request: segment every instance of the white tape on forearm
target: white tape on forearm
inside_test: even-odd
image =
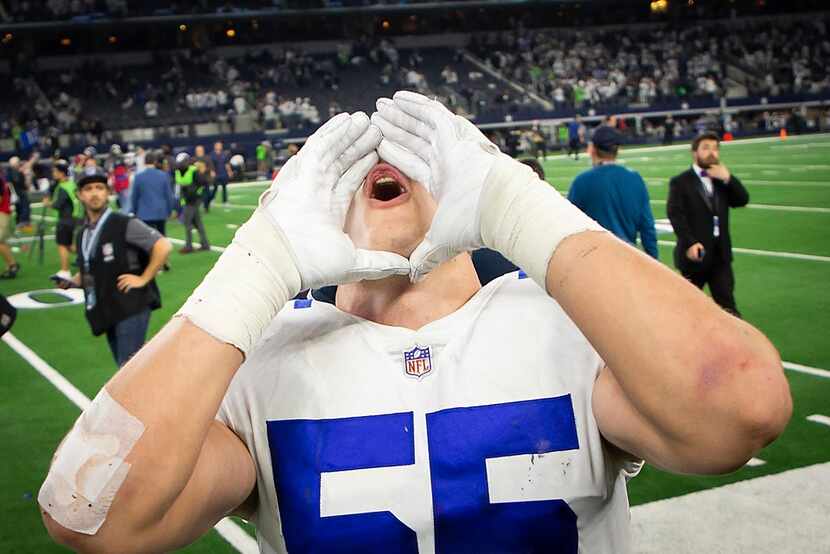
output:
[[[232,242],[176,315],[186,317],[196,325],[218,340],[234,345],[247,355],[260,337],[262,332],[286,302],[300,291],[300,277],[286,239],[261,208],[257,209],[252,216],[237,232]]]
[[[123,483],[131,467],[125,459],[143,433],[145,426],[111,398],[105,389],[101,389],[98,395],[80,417],[57,451],[46,479],[39,492],[38,503],[58,523],[69,530],[90,535],[97,533],[106,518],[114,497]]]
[[[574,234],[588,230],[603,231],[602,227],[563,197],[547,183],[541,181],[531,168],[502,154],[494,164],[487,176],[482,193],[480,210],[482,238],[486,246],[499,252],[521,268],[538,284],[545,290],[547,269],[551,257],[562,240]]]

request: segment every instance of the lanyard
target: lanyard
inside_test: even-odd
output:
[[[111,209],[109,207],[99,219],[92,234],[91,239],[89,236],[89,228],[85,229],[83,234],[81,247],[85,264],[85,268],[88,273],[92,254],[96,247],[99,239],[99,236],[107,219],[111,213]]]

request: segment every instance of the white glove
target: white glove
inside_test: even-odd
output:
[[[247,354],[256,343],[263,330],[287,301],[302,289],[410,273],[409,261],[398,254],[357,249],[343,231],[346,212],[354,194],[378,158],[375,151],[380,141],[380,132],[363,112],[335,116],[310,137],[301,151],[286,164],[270,188],[260,197],[260,205],[248,221],[237,231],[232,242],[177,315],[186,317],[217,339],[234,345]]]
[[[385,134],[379,149],[380,156],[426,186],[437,200],[438,208],[424,240],[410,256],[412,281],[417,281],[438,265],[461,252],[485,246],[497,250],[525,271],[544,289],[548,263],[559,243],[568,236],[582,231],[603,229],[544,182],[527,166],[504,155],[469,121],[453,114],[438,102],[412,92],[398,91],[392,99],[379,99],[373,121]]]
[[[462,252],[481,248],[484,244],[481,234],[479,207],[482,186],[489,171],[501,153],[471,122],[448,111],[442,104],[415,93],[403,91],[395,94],[393,100],[382,98],[377,101],[377,111],[371,119],[383,132],[384,138],[378,150],[382,158],[400,169],[411,178],[423,184],[437,201],[438,207],[430,229],[424,240],[410,256],[413,280],[419,280],[438,265]]]
[[[357,281],[379,279],[392,275],[408,275],[410,268],[408,259],[394,253],[357,249],[343,230],[346,215],[353,198],[369,171],[379,160],[375,151],[381,140],[380,130],[370,124],[369,118],[362,111],[351,115],[341,114],[331,119],[311,137],[297,155],[293,157],[279,173],[271,188],[260,200],[266,212],[285,236],[291,248],[301,280],[301,290]]]

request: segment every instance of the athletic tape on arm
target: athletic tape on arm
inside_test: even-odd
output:
[[[183,316],[218,340],[235,346],[247,355],[259,339],[264,329],[288,300],[300,291],[300,279],[287,240],[261,207],[236,233],[232,242],[175,316]]]
[[[118,403],[102,388],[91,404],[82,414],[57,451],[46,479],[39,492],[38,503],[59,525],[76,532],[91,535],[96,534],[104,522],[113,500],[129,471],[131,465],[124,460],[143,433],[145,426]]]
[[[547,183],[541,181],[531,168],[506,156],[500,155],[488,174],[482,193],[480,210],[482,239],[486,246],[499,252],[524,270],[536,283],[546,290],[546,277],[548,264],[556,248],[567,237],[583,231],[605,231],[600,225],[563,197]]]

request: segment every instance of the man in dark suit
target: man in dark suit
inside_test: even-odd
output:
[[[729,227],[729,208],[745,206],[749,200],[748,192],[738,179],[719,160],[719,137],[714,133],[703,133],[692,142],[692,155],[694,162],[690,169],[672,178],[669,184],[669,195],[667,203],[667,213],[677,237],[674,253],[675,264],[681,274],[701,289],[708,283],[712,297],[719,305],[736,316],[740,316],[734,297],[734,275],[731,267],[732,251]]]

